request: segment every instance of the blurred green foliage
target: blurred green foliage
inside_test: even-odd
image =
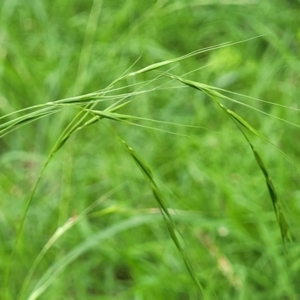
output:
[[[291,162],[287,161],[276,148],[250,135],[252,141],[261,154],[278,191],[289,223],[292,240],[283,247],[276,219],[264,180],[247,143],[230,119],[205,95],[193,89],[181,88],[166,79],[153,80],[157,74],[142,74],[117,84],[121,93],[155,89],[139,96],[121,112],[178,124],[147,123],[148,129],[110,121],[99,122],[72,136],[47,167],[29,210],[19,245],[10,259],[26,202],[53,145],[74,114],[72,110],[40,120],[7,135],[0,140],[0,279],[7,277],[2,288],[4,299],[18,299],[28,273],[38,255],[58,228],[80,215],[80,220],[53,245],[41,260],[32,276],[22,299],[27,299],[38,281],[77,247],[83,246],[85,250],[54,278],[38,299],[299,299],[300,246],[299,225],[300,200],[299,161],[299,52],[300,46],[299,1],[254,1],[250,0],[222,1],[136,1],[3,0],[0,9],[0,112],[2,116],[23,108],[103,89],[129,69],[133,71],[153,63],[175,58],[195,50],[231,41],[236,42],[261,35],[253,40],[198,55],[164,69],[189,79],[267,101],[263,102],[231,95],[235,99],[257,110],[229,101],[226,106],[243,116],[250,124],[285,153]],[[203,286],[204,294],[200,295],[171,239],[145,179],[113,132],[118,134],[141,155],[151,168],[177,224],[194,270]],[[99,199],[101,203],[88,215],[80,214]],[[92,247],[86,241],[100,241]],[[104,109],[110,104],[105,103],[99,108]],[[200,127],[186,127],[181,124]]]

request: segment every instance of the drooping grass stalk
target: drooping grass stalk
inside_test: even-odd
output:
[[[241,126],[246,129],[250,132],[263,140],[268,142],[275,146],[266,138],[262,135],[255,129],[245,120],[241,116],[229,109],[219,102],[218,98],[222,98],[229,99],[225,96],[206,85],[196,82],[184,79],[180,77],[173,75],[168,75],[184,84],[200,91],[204,93],[210,97],[234,122],[242,133],[250,147],[254,155],[256,161],[265,178],[266,183],[275,213],[276,217],[280,230],[283,244],[288,235],[288,227],[287,222],[284,216],[275,187],[271,179],[263,161],[261,157],[241,127]]]
[[[178,239],[176,226],[170,214],[166,205],[165,200],[153,177],[151,169],[145,162],[140,155],[135,152],[123,139],[122,141],[127,151],[138,166],[144,175],[148,182],[148,184],[151,190],[160,210],[165,221],[170,235],[176,247],[181,255],[187,269],[191,277],[195,283],[201,293],[203,293],[203,288],[196,275],[187,256],[183,247]]]
[[[257,151],[254,147],[236,119],[232,117],[235,123],[244,136],[249,145],[250,146],[253,153],[256,161],[265,178],[268,190],[273,206],[277,220],[278,223],[280,228],[283,245],[285,243],[285,239],[287,238],[291,239],[288,228],[288,225],[282,210],[281,205],[279,201],[279,198],[272,180],[270,177],[269,173],[261,157]]]

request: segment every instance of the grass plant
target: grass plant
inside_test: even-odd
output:
[[[5,0],[1,8],[0,53],[0,150],[1,248],[0,253],[1,299],[287,299],[299,299],[299,200],[300,194],[297,139],[299,135],[298,70],[297,48],[300,43],[297,5],[282,1],[257,3],[253,1],[211,2],[154,1],[148,4],[134,0],[121,4],[117,1],[78,1],[74,3],[63,1],[25,3]]]

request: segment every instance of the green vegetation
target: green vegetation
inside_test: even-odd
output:
[[[300,223],[299,100],[300,1],[136,1],[32,1],[4,0],[0,8],[0,236],[0,299],[222,299],[300,299]]]

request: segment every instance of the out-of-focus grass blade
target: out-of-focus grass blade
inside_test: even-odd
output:
[[[75,225],[79,222],[85,217],[87,217],[90,212],[97,207],[97,206],[122,187],[123,186],[119,186],[105,194],[99,199],[86,208],[83,212],[76,216],[73,216],[67,220],[64,225],[58,228],[55,232],[50,238],[36,258],[31,267],[25,279],[19,295],[18,299],[23,299],[25,292],[28,287],[30,281],[38,265],[41,261],[47,252],[56,242],[59,239],[71,229]],[[119,209],[115,206],[111,206],[105,208],[96,213],[102,216],[105,214],[115,213]]]
[[[92,235],[87,239],[80,244],[67,254],[61,258],[56,261],[44,274],[39,280],[33,289],[33,290],[27,299],[30,300],[35,300],[50,286],[52,282],[56,280],[59,275],[76,259],[81,255],[90,249],[98,245],[102,242],[110,238],[119,233],[132,228],[145,224],[157,221],[159,216],[151,215],[147,215],[143,214],[143,215],[134,216],[126,220],[113,225]]]

